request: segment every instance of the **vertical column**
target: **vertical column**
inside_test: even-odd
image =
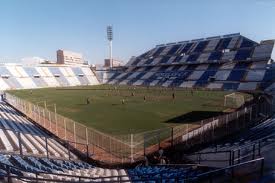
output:
[[[66,121],[64,117],[64,130],[65,140],[67,140],[67,136],[66,127]]]
[[[131,134],[131,140],[130,144],[131,152],[131,162],[134,162],[133,151],[133,134]]]
[[[49,124],[50,122],[49,126],[51,133],[52,131],[51,124],[52,126],[51,121],[51,116],[50,111],[48,111],[49,115]]]
[[[43,109],[43,125],[45,128],[45,119],[46,121],[45,114],[45,109]]]
[[[76,130],[75,121],[73,126],[74,128],[74,143],[76,149]]]
[[[56,130],[56,134],[58,137],[58,130],[57,119],[57,115],[56,104],[54,104],[55,114],[55,119],[56,127],[55,125]]]
[[[85,130],[86,142],[87,146],[89,144],[88,135],[88,128],[86,126]]]
[[[41,126],[41,122],[40,119],[41,121],[40,112],[40,107],[37,106],[38,112],[38,122]]]

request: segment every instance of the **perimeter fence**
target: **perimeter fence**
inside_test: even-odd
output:
[[[99,131],[93,128],[88,127],[61,115],[46,108],[17,97],[6,92],[5,101],[22,113],[28,118],[49,131],[67,143],[71,147],[76,149],[88,158],[92,157],[94,159],[108,164],[117,163],[121,164],[143,160],[145,156],[158,150],[162,147],[163,148],[180,144],[187,148],[191,146],[212,141],[234,132],[252,125],[272,115],[272,105],[265,101],[250,101],[250,103],[245,105],[234,112],[211,118],[195,122],[191,124],[184,124],[173,127],[168,127],[148,132],[124,135],[116,136],[110,135]]]

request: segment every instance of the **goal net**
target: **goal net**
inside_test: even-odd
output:
[[[237,108],[244,104],[245,100],[243,95],[239,93],[230,93],[232,94],[225,95],[224,98],[224,106],[232,108]]]

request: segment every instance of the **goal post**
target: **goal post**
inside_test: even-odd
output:
[[[224,106],[232,108],[237,108],[241,106],[245,103],[245,100],[244,95],[243,95],[239,93],[234,93],[236,92],[229,94],[224,96]]]

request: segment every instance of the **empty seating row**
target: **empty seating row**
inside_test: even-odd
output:
[[[254,59],[257,60],[267,60],[271,58],[271,55],[274,44],[274,41],[270,40],[264,41],[257,43],[245,37],[238,34],[233,34],[233,35],[221,37],[215,37],[207,39],[201,39],[189,41],[185,41],[181,42],[163,45],[159,45],[145,53],[137,57],[131,59],[126,66],[132,66],[155,65],[169,63],[183,63],[188,62],[195,63],[223,61],[242,61]]]
[[[268,68],[267,62],[258,64],[254,62],[238,62],[236,63],[226,63],[220,64],[216,63],[212,64],[177,65],[149,67],[138,67],[121,72],[112,72],[107,82],[108,84],[131,85],[163,86],[164,87],[178,87],[189,88],[202,87],[210,89],[239,90],[258,90],[263,89],[272,84],[272,72],[273,68]],[[266,85],[262,84],[266,82]]]
[[[242,146],[247,146],[248,144],[252,144],[256,142],[261,142],[261,147],[264,147],[265,145],[274,144],[275,142],[275,118],[271,118],[251,128],[241,132],[221,142],[220,142],[214,146],[210,146],[210,147],[203,150],[202,151],[202,152],[206,151],[210,151],[212,149],[218,150],[219,151],[223,151],[235,149],[242,148]]]
[[[211,89],[236,90],[244,91],[263,90],[268,90],[273,83],[274,73],[273,61],[271,57],[274,45],[274,40],[268,40],[258,43],[238,34],[232,34],[228,35],[212,37],[204,39],[199,39],[174,43],[159,45],[152,49],[137,57],[132,57],[125,67],[120,70],[116,70],[106,71],[104,83],[124,85],[138,85],[153,86],[194,88],[201,87]]]
[[[162,180],[162,182],[184,182],[184,179],[190,178],[194,178],[198,175],[215,169],[214,168],[191,166],[193,165],[168,165],[140,166],[128,169],[113,169],[96,167],[90,164],[80,161],[76,161],[60,160],[28,156],[8,155],[0,154],[0,178],[8,174],[7,166],[9,166],[9,170],[12,175],[14,175],[13,182],[22,182],[28,178],[38,178],[42,180],[47,178],[47,181],[64,181],[73,182],[77,181],[86,182],[114,182],[118,181],[129,182],[141,182],[145,181],[148,182],[158,180]],[[24,178],[16,178],[16,176],[24,176]]]
[[[11,107],[1,101],[0,106],[0,137],[1,151],[10,152],[18,152],[21,148],[23,154],[33,154],[46,156],[48,151],[49,156],[60,158],[69,158],[68,150],[62,145],[57,141],[53,139],[47,134],[42,130],[32,123]],[[70,158],[78,158],[72,153],[70,153]]]
[[[94,85],[99,83],[95,75],[90,68],[82,66],[77,67],[61,66],[39,66],[27,67],[19,65],[0,65],[0,77],[1,75],[0,81],[2,90],[15,89],[28,89],[32,88],[55,87],[70,86],[89,85]]]
[[[74,161],[62,160],[43,158],[28,156],[23,157],[18,155],[6,155],[0,154],[0,169],[2,175],[7,175],[7,169],[6,165],[10,166],[10,172],[15,175],[27,177],[32,178],[36,178],[35,174],[38,174],[38,178],[47,179],[48,180],[44,182],[53,181],[69,181],[73,182],[81,180],[81,182],[88,182],[95,181],[93,182],[113,181],[118,181],[118,176],[122,176],[120,180],[128,181],[129,183],[129,178],[126,171],[123,169],[111,169],[96,167],[92,165],[85,162],[79,161]],[[13,182],[22,182],[26,179],[13,178]]]

